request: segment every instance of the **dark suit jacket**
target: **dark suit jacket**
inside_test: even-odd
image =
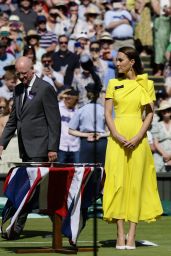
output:
[[[2,135],[0,139],[0,145],[2,145],[6,148],[10,140],[14,134],[17,128],[19,147],[20,156],[22,159],[23,149],[23,144],[27,154],[29,158],[38,157],[47,157],[48,151],[53,151],[57,152],[59,146],[60,136],[61,122],[59,109],[58,105],[57,98],[55,91],[52,86],[40,78],[36,77],[35,81],[23,108],[22,107],[22,100],[24,88],[22,84],[17,85],[15,89],[14,97],[14,101],[13,108],[8,121],[5,127]]]

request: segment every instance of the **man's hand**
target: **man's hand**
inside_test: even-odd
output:
[[[48,158],[49,162],[53,162],[57,160],[57,152],[49,151],[48,154]]]
[[[2,155],[2,154],[4,147],[2,146],[0,146],[0,160]]]

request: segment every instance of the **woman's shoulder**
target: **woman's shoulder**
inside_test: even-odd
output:
[[[116,83],[120,81],[123,81],[123,79],[119,78],[113,78],[109,80],[109,82],[114,83]]]
[[[126,80],[119,78],[112,78],[114,79],[110,79],[108,83],[108,86],[113,86],[111,87],[121,84],[122,81],[122,83]]]

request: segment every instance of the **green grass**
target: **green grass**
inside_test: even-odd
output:
[[[169,216],[163,217],[156,222],[149,224],[143,222],[139,223],[137,230],[137,234],[136,241],[141,240],[147,240],[155,243],[160,245],[156,247],[152,246],[137,246],[137,250],[127,251],[128,250],[120,251],[116,250],[114,247],[116,236],[116,228],[114,224],[108,224],[102,220],[98,220],[98,246],[99,244],[98,256],[163,256],[171,256],[171,217]],[[20,240],[14,241],[6,241],[0,238],[0,255],[6,256],[10,254],[15,254],[15,249],[25,247],[29,248],[45,246],[50,247],[52,241],[51,237],[45,237],[46,235],[51,233],[52,227],[50,220],[47,217],[42,219],[28,219],[22,236]],[[89,246],[93,244],[93,221],[94,220],[90,219],[79,237],[78,244],[79,245]],[[93,255],[93,252],[81,252],[76,255]],[[30,252],[29,256],[38,255],[36,256],[42,255],[46,256],[52,254],[44,253],[31,254]],[[68,246],[68,242],[66,238],[63,238],[63,244]],[[126,223],[126,229],[128,226]],[[19,255],[25,255],[24,253]],[[61,253],[56,255],[62,255]]]

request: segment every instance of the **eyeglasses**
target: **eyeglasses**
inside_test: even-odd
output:
[[[0,106],[0,109],[5,109],[7,107],[3,106]]]
[[[59,44],[66,44],[67,46],[68,42],[69,41],[60,41]]]
[[[51,60],[42,60],[43,65],[44,64],[49,63],[47,64],[51,63]]]
[[[96,47],[92,48],[94,47],[90,48],[90,51],[99,52],[100,50],[100,48],[94,48]]]
[[[73,99],[72,95],[71,97],[67,96],[64,96],[63,99],[65,100],[69,100]]]
[[[49,15],[56,18],[58,15],[57,13],[49,13]]]

